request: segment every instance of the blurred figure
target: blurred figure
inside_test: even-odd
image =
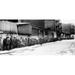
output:
[[[11,40],[11,48],[17,48],[18,44],[17,39],[16,37],[12,37]]]
[[[14,49],[13,48],[14,37],[11,36],[10,39],[10,49]]]
[[[3,40],[1,36],[0,39],[0,50],[4,50],[2,49],[3,47]]]
[[[3,41],[3,50],[8,50],[8,49],[9,45],[8,47],[9,43],[9,37],[6,37]]]
[[[7,37],[6,40],[6,50],[10,50],[11,48],[11,41],[9,37]]]
[[[6,50],[6,42],[7,38],[6,37],[3,41],[3,50]]]
[[[42,35],[39,39],[39,42],[41,46],[43,43],[43,38]]]

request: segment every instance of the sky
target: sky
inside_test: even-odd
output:
[[[61,22],[64,23],[71,23],[75,25],[75,20],[69,20],[71,19],[67,20],[63,19],[65,20],[60,19]]]

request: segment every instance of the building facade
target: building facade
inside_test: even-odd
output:
[[[32,36],[37,36],[42,35],[43,37],[44,31],[44,21],[42,20],[20,20],[20,22],[29,24],[27,26],[29,29],[27,30],[30,30]],[[22,27],[22,25],[19,26]],[[29,28],[28,26],[29,25]]]
[[[0,36],[5,37],[8,35],[9,37],[10,34],[17,35],[17,25],[14,23],[7,21],[0,21]]]
[[[59,20],[45,20],[45,35],[49,36],[51,38],[56,38],[57,37],[56,30],[57,32],[56,28],[59,24]]]

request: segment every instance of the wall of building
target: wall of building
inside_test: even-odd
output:
[[[59,22],[59,20],[45,20],[44,24],[45,22],[45,35],[46,35],[52,38],[56,38],[57,37],[56,32],[56,26],[58,26]]]
[[[62,24],[62,32],[65,34],[70,34],[71,30],[71,24]]]
[[[11,22],[5,21],[0,21],[0,31],[3,31],[5,33],[17,33],[17,28],[16,24]]]
[[[34,29],[34,27],[42,29],[44,28],[44,20],[39,20],[35,19],[37,20],[21,20],[22,22],[26,22],[31,24]]]
[[[45,20],[45,28],[47,29],[48,28],[52,31],[54,31],[55,27],[55,21],[51,20]]]
[[[31,24],[32,28],[32,36],[37,36],[41,34],[42,35],[43,35],[44,25],[44,20],[21,20],[22,23],[27,23]]]
[[[27,35],[31,35],[32,33],[32,26],[28,24],[20,24],[18,25],[17,26],[18,30],[18,34]]]

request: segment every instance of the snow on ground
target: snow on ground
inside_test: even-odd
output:
[[[68,55],[66,54],[71,55],[75,55],[75,40],[61,40],[63,41],[58,41],[54,42],[46,43],[42,45],[26,46],[28,47],[17,48],[9,51],[0,51],[0,55]]]

